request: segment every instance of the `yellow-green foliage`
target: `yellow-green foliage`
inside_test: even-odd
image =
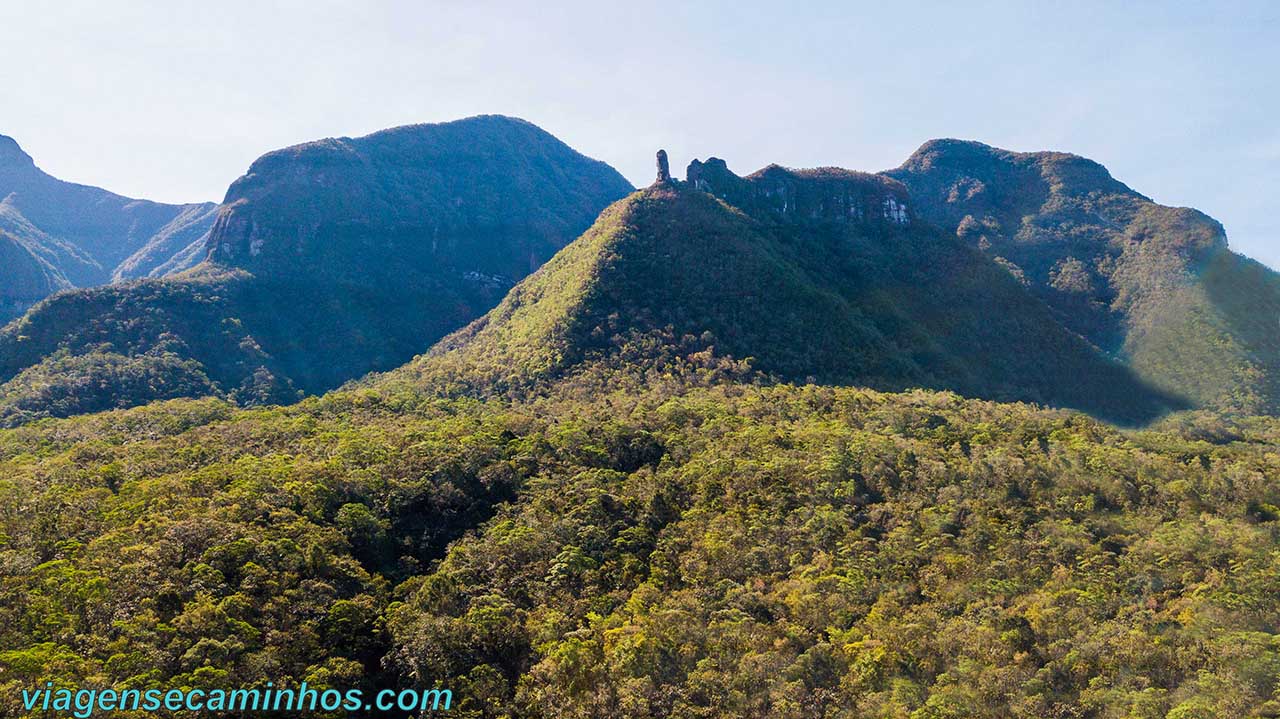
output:
[[[1280,675],[1275,545],[1280,524],[1280,422],[1179,414],[1150,431],[1122,432],[1076,414],[962,399],[953,394],[731,384],[691,389],[675,381],[646,391],[600,392],[589,401],[552,396],[524,404],[432,399],[418,393],[345,392],[284,409],[235,410],[223,402],[182,400],[109,414],[40,423],[0,433],[0,697],[5,715],[18,715],[18,689],[42,683],[226,687],[266,682],[452,687],[458,716],[740,716],[1005,717],[1250,716],[1267,712]]]

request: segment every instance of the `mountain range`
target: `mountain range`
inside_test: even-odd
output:
[[[581,384],[673,370],[764,381],[866,386],[889,391],[923,387],[988,398],[1074,408],[1123,424],[1145,423],[1173,410],[1202,407],[1257,414],[1280,408],[1280,340],[1271,325],[1280,312],[1280,278],[1261,265],[1230,251],[1221,224],[1196,210],[1160,206],[1119,182],[1096,162],[1064,153],[1014,153],[967,141],[930,140],[895,170],[874,174],[832,168],[793,170],[774,165],[740,177],[718,158],[691,162],[681,182],[662,169],[654,185],[636,193],[620,175],[521,119],[485,116],[449,123],[398,128],[363,137],[322,140],[269,153],[255,162],[216,208],[198,205],[214,220],[198,247],[203,259],[177,275],[58,293],[0,331],[0,415],[7,424],[184,396],[220,395],[243,404],[286,402],[405,365],[364,385],[414,385],[445,394],[528,396],[567,381]],[[39,264],[13,264],[12,292],[33,295],[60,277]],[[117,264],[160,272],[193,264],[189,243],[179,259],[146,266],[163,242],[153,242]],[[59,217],[54,200],[29,216]]]

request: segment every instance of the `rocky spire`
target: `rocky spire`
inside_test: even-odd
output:
[[[657,174],[656,183],[662,184],[671,182],[671,179],[667,154],[665,150],[659,149],[656,156],[657,162]]]

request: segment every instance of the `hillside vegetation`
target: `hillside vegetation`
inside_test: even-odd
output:
[[[1273,419],[1220,420],[1205,414],[1179,415],[1148,431],[1122,432],[1077,414],[971,400],[947,393],[884,394],[850,388],[726,385],[701,389],[673,376],[649,390],[602,393],[589,402],[552,397],[521,404],[436,399],[418,392],[340,392],[285,408],[240,410],[218,400],[184,400],[0,431],[0,697],[5,715],[20,716],[19,689],[39,685],[224,688],[277,685],[451,688],[458,717],[594,717],[1166,717],[1273,716],[1280,672],[1275,595],[1280,425]]]

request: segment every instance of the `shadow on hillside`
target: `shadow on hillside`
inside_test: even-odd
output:
[[[1258,412],[1267,413],[1280,411],[1280,274],[1252,259],[1225,250],[1214,255],[1199,272],[1201,284],[1217,315],[1224,320],[1232,336],[1242,343],[1248,351],[1251,360],[1261,366],[1264,375],[1261,379],[1261,400],[1264,406],[1258,408]]]

